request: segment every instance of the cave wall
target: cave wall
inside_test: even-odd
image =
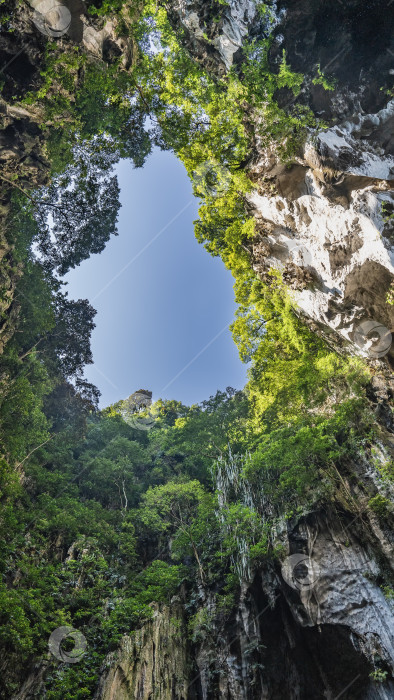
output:
[[[106,661],[106,667],[110,669],[101,676],[99,687],[94,700],[150,700],[155,697],[165,700],[187,700],[192,698],[189,692],[190,674],[190,657],[188,653],[187,634],[183,608],[179,601],[173,601],[171,606],[153,606],[151,620],[131,636],[125,636],[118,651],[111,654]]]
[[[254,241],[251,264],[263,280],[272,267],[281,269],[299,308],[306,318],[318,323],[337,336],[336,344],[349,343],[352,351],[375,360],[389,335],[394,329],[394,307],[387,303],[387,295],[394,278],[394,219],[387,215],[394,211],[393,185],[394,181],[394,103],[392,95],[394,44],[392,31],[394,6],[384,0],[357,1],[283,0],[272,5],[270,14],[262,17],[254,3],[247,0],[231,0],[221,15],[221,21],[214,21],[218,3],[199,0],[178,0],[167,4],[174,27],[183,31],[183,42],[192,55],[214,74],[224,75],[233,64],[242,70],[242,46],[248,39],[272,37],[269,59],[272,71],[277,71],[284,49],[292,70],[303,73],[305,79],[298,97],[285,87],[276,92],[278,105],[290,111],[295,104],[310,108],[325,127],[310,131],[309,137],[290,163],[283,164],[275,146],[264,146],[264,125],[259,114],[249,116],[254,134],[254,151],[247,168],[256,188],[249,198],[250,208],[257,220],[259,235]],[[333,91],[313,82],[318,66],[335,86]],[[379,328],[380,338],[374,344],[365,330],[371,320]],[[392,364],[394,357],[391,349],[381,353]]]
[[[293,523],[285,523],[277,534],[286,554],[281,566],[272,563],[256,568],[250,580],[243,583],[237,604],[230,616],[216,616],[214,625],[206,628],[205,637],[192,644],[185,622],[184,600],[174,600],[171,606],[154,607],[154,618],[132,637],[125,637],[118,651],[107,656],[96,700],[148,700],[153,697],[162,700],[313,700],[342,697],[346,700],[389,700],[394,695],[394,682],[388,680],[394,670],[394,607],[387,600],[378,584],[386,567],[393,568],[394,543],[388,532],[382,534],[378,521],[365,524],[361,515],[353,516],[333,512],[312,513]],[[201,591],[199,608],[215,616],[215,595],[209,591]],[[388,670],[388,679],[376,684],[369,676],[377,665]],[[381,545],[382,539],[387,546],[384,552]]]

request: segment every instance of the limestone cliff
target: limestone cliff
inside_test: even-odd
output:
[[[109,670],[103,674],[95,700],[148,700],[155,697],[165,700],[186,700],[191,697],[188,690],[190,679],[190,659],[184,615],[180,602],[174,601],[171,606],[154,607],[151,621],[131,637],[124,637],[120,649],[105,660]]]
[[[308,106],[325,127],[312,132],[291,163],[282,163],[275,144],[266,143],[263,115],[252,111],[248,116],[254,136],[255,149],[247,168],[257,187],[248,202],[258,222],[259,235],[251,252],[251,265],[263,279],[272,266],[282,269],[301,312],[318,324],[327,333],[337,332],[336,345],[344,338],[355,343],[356,350],[365,356],[378,357],[366,345],[364,334],[371,322],[388,330],[380,329],[381,336],[394,329],[394,310],[386,301],[394,277],[393,208],[394,159],[393,154],[394,104],[391,99],[394,47],[389,28],[392,24],[394,7],[382,0],[367,3],[334,1],[328,5],[324,0],[283,0],[269,6],[269,12],[262,14],[257,3],[247,0],[231,0],[216,19],[217,3],[180,0],[168,5],[174,26],[183,30],[183,41],[193,55],[210,70],[221,75],[234,65],[242,72],[243,44],[250,39],[271,37],[270,60],[273,72],[278,70],[278,62],[284,49],[292,68],[305,76],[298,98],[286,89],[277,90],[278,105],[291,112],[296,106]],[[316,78],[319,71],[330,77],[331,89],[325,89]],[[379,351],[385,340],[374,345]]]
[[[387,518],[382,519],[367,509],[368,499],[379,479],[379,471],[371,463],[349,464],[349,472],[338,476],[338,499],[336,507],[310,513],[281,525],[276,532],[277,543],[282,549],[282,564],[266,563],[248,570],[240,568],[243,580],[239,596],[230,615],[218,609],[214,591],[201,588],[197,599],[197,612],[188,630],[185,625],[186,609],[190,604],[184,591],[181,600],[170,608],[155,609],[154,618],[132,638],[125,637],[118,652],[108,655],[97,700],[149,698],[219,700],[311,700],[342,697],[351,700],[389,700],[394,695],[394,682],[389,680],[394,670],[394,605],[383,593],[381,585],[383,578],[393,572],[394,542]],[[227,465],[225,478],[229,487],[240,478],[236,470]],[[383,671],[382,682],[377,683],[370,677],[377,668]],[[388,495],[387,486],[380,482],[379,491]],[[228,487],[221,481],[224,495]]]

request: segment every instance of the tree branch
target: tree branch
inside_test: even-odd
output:
[[[52,440],[54,436],[52,435],[46,440],[34,448],[20,463],[16,465],[16,469],[19,469],[30,456],[37,450],[46,444],[51,440]]]

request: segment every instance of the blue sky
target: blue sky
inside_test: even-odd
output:
[[[228,327],[234,316],[233,278],[219,259],[213,258],[195,240],[192,221],[197,218],[198,200],[193,198],[190,182],[182,165],[173,154],[156,150],[150,157],[143,169],[134,170],[130,163],[123,161],[117,166],[122,202],[118,224],[119,236],[113,238],[101,254],[93,256],[67,275],[69,297],[74,298],[88,298],[97,310],[96,327],[92,339],[94,365],[87,367],[86,375],[102,392],[101,407],[128,396],[137,389],[151,389],[154,398],[175,398],[187,404],[197,403],[229,385],[241,389],[246,381],[246,370],[240,361]]]

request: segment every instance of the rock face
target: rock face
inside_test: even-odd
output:
[[[335,506],[312,512],[277,525],[275,545],[281,550],[280,561],[245,567],[242,539],[238,539],[238,565],[234,567],[241,579],[240,592],[233,606],[225,610],[218,603],[214,590],[200,587],[194,598],[193,616],[186,628],[185,619],[190,602],[186,591],[182,592],[182,599],[169,608],[155,609],[155,617],[132,639],[125,637],[118,653],[107,658],[99,693],[95,700],[149,698],[149,692],[160,700],[169,697],[194,700],[318,700],[343,698],[347,700],[389,700],[394,694],[394,609],[394,600],[385,594],[383,583],[394,571],[393,502],[394,490],[382,477],[377,464],[386,462],[394,453],[394,444],[390,450],[377,446],[374,460],[350,462],[346,473],[337,475],[340,482]],[[226,507],[228,493],[238,486],[243,464],[233,458],[218,471],[219,508]],[[383,496],[389,510],[384,519],[366,507],[372,494]],[[371,390],[379,403],[388,400],[383,377],[376,379]],[[251,504],[260,497],[249,489],[237,492],[241,502]],[[176,664],[176,677],[182,681],[172,696],[168,694]],[[157,662],[160,647],[165,662]],[[372,677],[375,671],[381,674],[379,683]]]
[[[394,612],[376,584],[380,568],[372,549],[356,537],[358,516],[345,523],[331,514],[312,514],[287,533],[289,555],[282,567],[282,575],[288,585],[297,592],[296,597],[286,586],[282,589],[294,619],[305,634],[306,648],[309,647],[310,661],[321,674],[320,682],[322,697],[335,697],[349,685],[348,697],[373,698],[390,698],[394,690],[394,683],[383,684],[377,688],[367,675],[378,659],[392,672],[394,657]],[[307,689],[310,679],[303,678],[304,690],[300,697],[313,697],[312,688]],[[308,645],[308,636],[310,641],[314,640],[313,646]],[[319,632],[314,637],[312,631]]]
[[[359,514],[347,521],[332,513],[313,513],[277,533],[287,555],[280,570],[270,566],[256,570],[250,581],[243,584],[240,598],[230,618],[223,622],[216,613],[214,594],[201,592],[203,632],[194,646],[187,638],[183,607],[178,603],[170,608],[155,609],[154,618],[132,638],[125,637],[118,652],[108,656],[96,700],[146,700],[153,698],[164,700],[312,700],[342,697],[348,700],[390,700],[394,694],[394,682],[374,683],[370,676],[375,667],[384,668],[390,677],[394,669],[394,606],[387,601],[377,583],[383,567],[393,567],[393,542],[386,541],[387,548],[384,554],[380,543],[387,538],[374,521],[369,524],[370,539],[365,539],[365,523]]]
[[[306,76],[297,101],[289,90],[279,90],[276,96],[279,106],[291,110],[294,102],[307,107],[329,127],[313,132],[291,164],[282,164],[274,146],[263,146],[264,122],[259,114],[250,115],[255,134],[255,151],[248,168],[257,188],[250,198],[251,210],[257,218],[260,235],[253,245],[252,266],[263,279],[271,267],[281,269],[301,311],[307,317],[355,344],[351,350],[373,358],[385,356],[394,324],[394,307],[387,304],[387,296],[394,279],[394,200],[392,191],[394,180],[394,103],[389,98],[394,52],[393,39],[387,27],[393,18],[394,7],[380,0],[367,2],[333,0],[329,7],[321,0],[283,0],[271,6],[270,14],[262,15],[252,2],[237,0],[230,1],[219,23],[214,20],[215,2],[177,0],[170,5],[174,26],[184,28],[184,41],[189,51],[211,71],[221,75],[234,63],[242,64],[242,44],[252,38],[273,37],[269,57],[272,69],[276,70],[284,49],[292,69]],[[319,69],[331,79],[333,89],[327,90],[315,81]],[[378,328],[377,339],[370,338],[370,327]],[[392,349],[388,360],[394,360]]]
[[[188,653],[187,637],[183,609],[180,603],[174,602],[171,606],[153,607],[153,619],[131,637],[124,637],[119,651],[111,655],[106,661],[109,671],[101,677],[100,686],[94,700],[150,700],[155,697],[164,700],[187,700],[192,697],[189,692],[190,674],[190,657]]]
[[[198,59],[207,69],[223,75],[233,65],[246,37],[261,30],[262,23],[259,17],[257,3],[252,0],[234,0],[221,7],[219,2],[206,2],[191,0],[175,0],[175,2],[165,2],[170,18],[177,30],[183,33],[185,42],[194,58]]]
[[[298,158],[298,164],[286,169],[264,157],[253,169],[265,180],[275,182],[276,195],[266,195],[262,186],[249,198],[259,222],[260,238],[254,249],[254,268],[262,277],[272,267],[281,267],[295,295],[298,305],[307,316],[339,332],[350,341],[354,341],[357,330],[365,321],[373,320],[390,330],[394,329],[394,309],[386,301],[394,276],[394,221],[384,212],[391,212],[394,200],[390,189],[393,183],[394,158],[388,151],[394,120],[394,102],[390,102],[387,107],[372,115],[359,114],[315,136],[306,143],[302,157]],[[261,254],[261,244],[265,244],[265,254]]]

